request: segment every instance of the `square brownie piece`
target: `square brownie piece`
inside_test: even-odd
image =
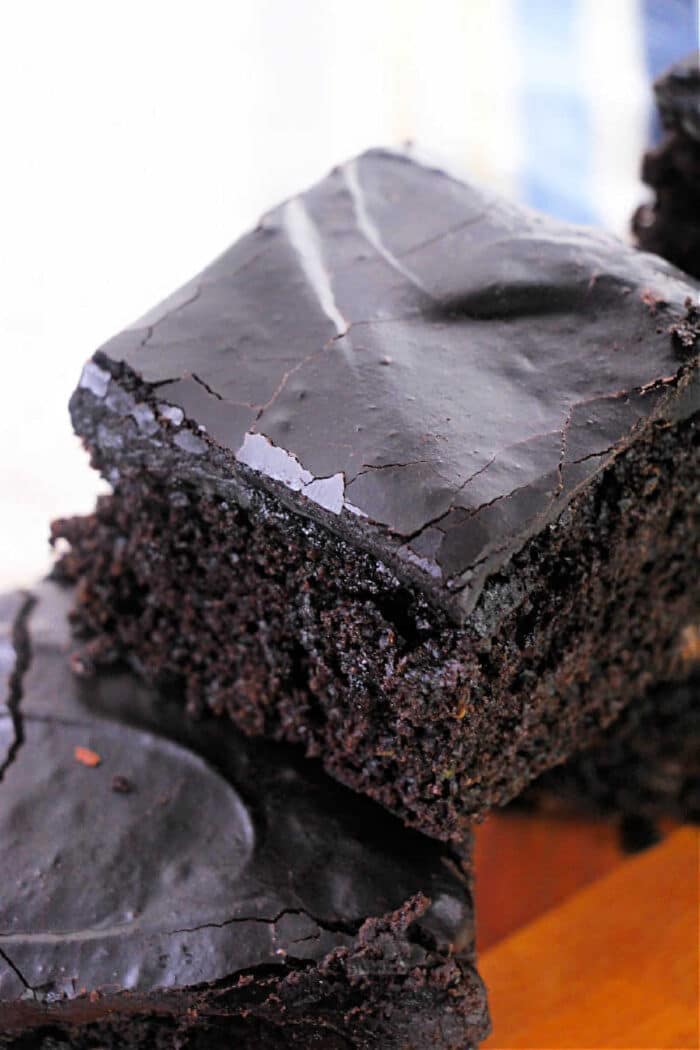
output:
[[[0,631],[15,640],[2,649],[12,681],[14,719],[0,709],[0,745],[13,756],[3,764],[0,788],[0,1047],[4,1050],[129,1050],[176,1046],[182,1050],[264,1050],[291,1047],[325,1050],[423,1050],[427,1047],[461,1050],[475,1047],[490,1031],[484,989],[474,967],[474,926],[467,856],[408,829],[379,806],[348,791],[280,746],[248,741],[231,726],[186,722],[178,705],[155,695],[130,673],[107,671],[83,682],[69,670],[68,595],[46,583],[16,602],[0,600]]]
[[[537,775],[581,747],[654,681],[674,678],[682,633],[698,614],[698,287],[670,265],[599,232],[553,222],[402,155],[375,150],[337,169],[315,187],[279,207],[170,300],[102,347],[87,364],[71,404],[73,423],[114,492],[92,516],[55,525],[71,547],[58,572],[79,582],[77,621],[89,638],[81,666],[126,655],[147,679],[180,688],[191,709],[229,715],[243,731],[300,743],[341,781],[369,795],[432,836],[459,839],[473,816],[516,795]]]

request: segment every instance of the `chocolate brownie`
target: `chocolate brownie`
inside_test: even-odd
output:
[[[654,192],[654,200],[637,208],[632,221],[633,231],[641,248],[656,252],[696,277],[700,277],[700,53],[696,52],[674,66],[654,84],[654,88],[658,109],[666,133],[659,146],[645,154],[642,164],[642,179]]]
[[[87,638],[81,667],[126,655],[146,678],[180,690],[193,712],[225,713],[247,732],[302,743],[332,774],[433,836],[460,838],[471,817],[518,794],[535,776],[581,747],[653,682],[674,677],[683,629],[697,617],[698,602],[698,286],[668,264],[600,233],[559,224],[401,155],[375,150],[337,169],[314,188],[278,208],[173,298],[101,348],[86,366],[71,405],[73,422],[114,491],[90,517],[56,523],[54,535],[71,546],[57,571],[79,582],[76,621]]]
[[[638,818],[653,822],[665,817],[700,823],[700,677],[697,673],[683,683],[656,686],[645,697],[626,708],[615,722],[602,733],[596,743],[539,778],[526,793],[522,801],[548,810],[566,813],[577,810],[616,815],[626,824]]]
[[[87,681],[74,677],[67,662],[70,640],[65,617],[69,597],[55,584],[42,584],[32,596],[12,596],[0,602],[3,672],[10,674],[9,714],[0,706],[0,742],[6,754],[0,786],[0,1048],[48,1050],[75,1048],[282,1048],[473,1048],[490,1030],[483,988],[473,966],[473,917],[466,857],[405,827],[377,805],[355,795],[280,746],[248,741],[231,726],[184,721],[179,706],[151,692],[130,673],[107,671]]]

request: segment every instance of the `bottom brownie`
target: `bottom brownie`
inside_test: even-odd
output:
[[[409,830],[377,806],[349,792],[286,749],[244,740],[229,725],[183,720],[180,707],[153,693],[125,671],[104,673],[82,682],[72,674],[67,657],[71,644],[65,616],[72,592],[46,582],[32,595],[11,595],[0,601],[0,841],[0,1047],[6,1050],[68,1050],[72,1048],[151,1048],[264,1050],[275,1047],[467,1050],[490,1031],[484,989],[473,965],[473,919],[467,857]]]

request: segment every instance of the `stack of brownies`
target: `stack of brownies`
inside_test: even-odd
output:
[[[684,682],[700,652],[698,556],[699,404],[697,284],[672,266],[599,233],[558,224],[399,154],[374,150],[335,170],[311,190],[283,204],[173,297],[101,348],[86,365],[70,407],[74,425],[113,491],[91,516],[54,524],[63,552],[54,580],[0,605],[5,709],[0,721],[1,796],[0,1046],[4,1048],[278,1048],[415,1050],[476,1047],[490,1031],[485,993],[474,964],[469,825],[492,806],[507,803],[540,774],[587,745],[662,683]]]

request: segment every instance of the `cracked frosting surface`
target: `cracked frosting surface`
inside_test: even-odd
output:
[[[690,371],[689,354],[680,355],[670,331],[697,297],[697,285],[660,259],[637,251],[602,233],[557,223],[399,154],[374,150],[334,170],[320,183],[265,215],[260,224],[164,304],[102,347],[80,382],[97,398],[107,397],[104,365],[124,363],[153,388],[165,412],[181,412],[186,427],[174,440],[194,457],[205,455],[209,440],[232,454],[232,471],[243,466],[263,483],[280,482],[293,506],[381,554],[400,572],[402,564],[434,600],[462,618],[472,610],[485,581],[532,535],[558,516],[570,498],[628,444],[644,421],[673,415],[682,370]]]
[[[103,675],[81,682],[70,672],[65,614],[72,593],[48,583],[41,585],[24,626],[28,656],[18,694],[19,740],[0,784],[0,1003],[10,1000],[71,998],[85,990],[146,992],[213,981],[261,964],[319,960],[336,947],[348,945],[366,917],[384,915],[418,893],[427,893],[433,904],[420,922],[443,947],[472,935],[469,892],[442,847],[400,826],[399,821],[292,759],[287,751],[244,741],[231,728],[184,722],[177,712],[126,673]],[[0,755],[17,738],[18,724],[0,707]],[[15,622],[22,603],[0,601],[1,631]],[[101,761],[91,769],[75,759],[78,746],[96,752]]]

